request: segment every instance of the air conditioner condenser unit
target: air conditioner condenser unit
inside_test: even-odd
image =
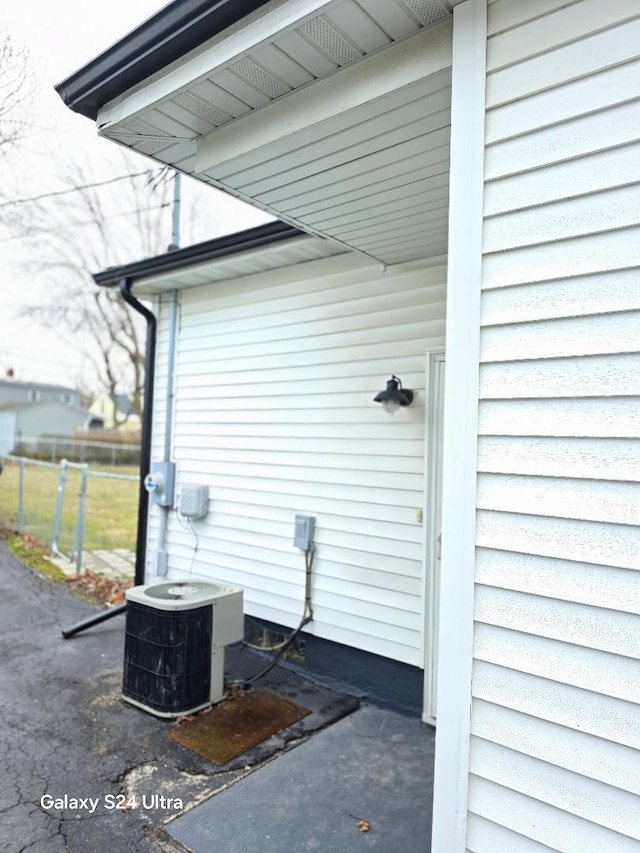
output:
[[[224,646],[244,639],[243,592],[213,583],[172,581],[133,587],[127,591],[124,668],[122,696],[126,701],[160,717],[176,717],[196,712],[222,699],[224,695]]]

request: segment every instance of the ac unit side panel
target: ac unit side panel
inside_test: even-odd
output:
[[[241,641],[244,637],[243,591],[229,592],[226,596],[215,599],[212,603],[213,617],[213,645],[218,647]]]

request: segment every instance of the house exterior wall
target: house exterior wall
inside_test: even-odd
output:
[[[567,851],[637,851],[640,845],[640,562],[640,296],[638,215],[640,75],[640,9],[636,3],[495,0],[488,5],[485,177],[481,315],[475,611],[466,847],[472,853]]]
[[[0,414],[0,454],[8,454],[13,450],[15,442],[16,428],[16,411],[2,411]]]
[[[84,428],[90,416],[88,412],[80,408],[55,402],[8,404],[1,405],[0,418],[0,453],[9,453],[20,446],[21,441],[29,442],[44,435],[53,436],[57,435],[68,436]]]
[[[83,428],[89,417],[88,412],[80,408],[53,402],[49,403],[45,402],[20,407],[16,413],[16,432],[19,437],[24,439],[37,437],[41,435],[70,435],[75,431]]]
[[[169,576],[202,576],[243,588],[247,613],[288,627],[299,623],[304,603],[304,554],[293,546],[294,515],[307,514],[316,518],[312,592],[314,621],[309,630],[317,636],[418,666],[424,666],[424,529],[419,514],[424,512],[425,379],[427,349],[444,349],[445,269],[442,264],[408,263],[385,271],[353,253],[181,292],[176,364],[173,451],[178,470],[178,493],[183,483],[202,482],[210,487],[210,512],[205,520],[194,524],[198,539],[197,553],[193,533],[171,512],[168,527]],[[169,308],[161,303],[156,376],[154,458],[163,457]],[[414,405],[390,418],[372,399],[394,372],[418,394]],[[150,518],[151,554],[158,536],[157,510]]]

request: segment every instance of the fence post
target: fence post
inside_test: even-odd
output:
[[[64,491],[66,479],[67,467],[67,459],[61,459],[60,464],[60,471],[57,492],[56,506],[53,526],[51,548],[51,552],[54,557],[56,555],[68,559],[58,548],[58,539],[63,503]]]
[[[18,513],[17,530],[19,534],[23,534],[24,516],[24,458],[19,458],[19,483],[18,506]]]
[[[75,533],[74,536],[74,550],[76,562],[76,574],[79,575],[82,570],[82,561],[83,541],[87,484],[88,465],[84,464],[80,473],[80,489],[78,501],[78,508]]]

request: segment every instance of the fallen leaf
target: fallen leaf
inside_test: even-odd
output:
[[[66,583],[78,592],[94,601],[112,606],[125,602],[125,591],[131,584],[120,579],[107,578],[96,573],[85,572],[79,575],[70,576],[65,579]]]
[[[360,818],[356,815],[350,814],[350,817],[357,821],[358,828],[360,832],[366,832],[370,831],[370,824],[367,820]]]

